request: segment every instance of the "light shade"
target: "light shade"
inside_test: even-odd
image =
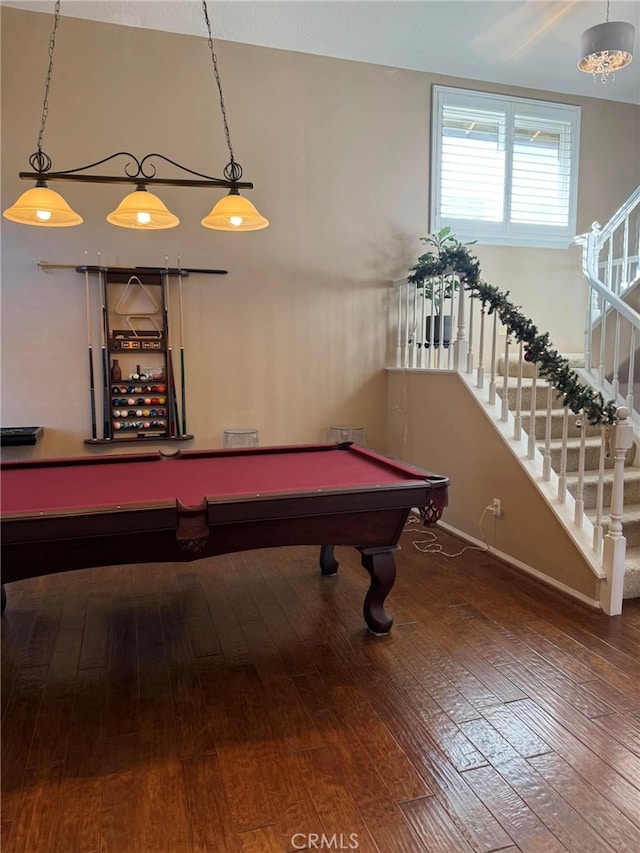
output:
[[[583,33],[581,41],[580,61],[577,68],[587,73],[591,73],[595,76],[599,74],[604,83],[609,73],[614,74],[618,70],[625,67],[632,61],[635,30],[634,26],[627,22],[615,21],[607,22],[591,27]]]
[[[178,225],[180,221],[178,217],[171,213],[160,199],[144,187],[138,187],[136,190],[126,196],[115,210],[108,214],[106,218],[109,223],[121,227],[142,230],[158,230],[172,228]]]
[[[207,228],[226,231],[247,231],[258,230],[268,227],[269,221],[259,213],[252,203],[242,196],[234,189],[226,196],[219,200],[208,215],[201,221],[201,225]]]
[[[21,224],[48,227],[68,227],[81,224],[83,220],[81,216],[74,211],[60,194],[48,188],[44,185],[31,188],[22,194],[13,206],[9,207],[3,212],[3,216],[9,220]]]

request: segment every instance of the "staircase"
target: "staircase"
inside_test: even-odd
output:
[[[474,299],[464,287],[453,288],[449,302],[452,334],[450,347],[426,346],[426,319],[437,312],[432,300],[422,298],[414,274],[393,282],[395,307],[390,316],[390,341],[395,341],[395,368],[456,371],[476,398],[491,411],[502,437],[516,445],[519,459],[537,481],[565,527],[601,581],[597,594],[604,612],[613,617],[621,612],[623,598],[640,597],[640,457],[635,452],[640,443],[640,295],[635,292],[640,285],[640,190],[639,186],[602,229],[595,221],[590,232],[574,238],[582,248],[582,271],[589,291],[583,353],[569,363],[585,388],[597,389],[605,401],[614,403],[604,412],[586,401],[593,417],[616,424],[611,428],[582,424],[560,400],[549,401],[548,368],[538,380],[530,378],[536,368],[526,360],[528,353],[524,346],[530,326],[499,289],[479,278],[479,266],[456,254],[461,247],[452,235],[443,238],[458,245],[433,252],[445,265],[424,264],[442,284],[450,276],[475,283]],[[604,454],[606,433],[610,429],[610,454]],[[572,381],[555,383],[574,390]],[[510,346],[520,351],[512,362]],[[533,385],[537,388],[533,409],[531,403]],[[506,358],[509,368],[499,381]],[[506,400],[496,405],[504,392]],[[523,430],[529,440],[522,441]]]
[[[627,541],[623,598],[627,599],[640,597],[640,465],[635,464],[640,458],[635,443],[627,453],[625,463],[623,533]],[[601,440],[601,426],[586,425],[585,460],[582,495],[586,516],[595,524]],[[579,418],[570,413],[565,469],[568,490],[576,499],[581,433]],[[551,468],[557,475],[561,475],[564,410],[560,398],[555,398],[551,414],[551,439],[549,447]],[[545,448],[547,413],[547,386],[537,384],[533,430],[538,448],[543,452]],[[531,408],[533,365],[523,364],[521,391],[522,429],[527,435],[531,434]],[[510,413],[516,412],[518,358],[509,358],[507,397]],[[610,505],[613,476],[613,460],[606,457],[604,477],[604,506]],[[504,378],[505,366],[504,358],[499,358],[498,373]],[[581,358],[570,357],[570,365],[575,368],[581,367]],[[497,394],[502,398],[503,390],[502,383],[498,383]],[[603,519],[604,535],[608,529],[608,518]]]

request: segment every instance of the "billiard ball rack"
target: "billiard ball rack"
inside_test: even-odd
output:
[[[92,423],[92,437],[84,440],[86,445],[152,441],[185,441],[194,437],[186,431],[186,407],[183,347],[181,339],[180,395],[176,387],[171,340],[172,324],[169,309],[169,277],[177,275],[181,284],[182,276],[188,276],[187,270],[163,268],[118,268],[83,266],[75,269],[84,274],[87,291],[87,318],[89,349]],[[92,344],[92,325],[99,312],[100,350],[102,385],[97,395],[94,385],[94,356]],[[89,274],[98,275],[98,311],[89,284]],[[98,435],[97,410],[102,412],[102,435]],[[180,335],[182,339],[182,301],[180,297]]]

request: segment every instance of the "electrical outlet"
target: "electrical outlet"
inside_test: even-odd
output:
[[[493,513],[494,517],[498,518],[502,518],[501,500],[498,498],[494,498],[491,506]]]

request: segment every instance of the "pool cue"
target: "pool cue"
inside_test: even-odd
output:
[[[99,283],[102,315],[101,322],[101,339],[103,386],[103,439],[111,439],[111,432],[110,409],[109,403],[110,399],[110,390],[109,357],[106,344],[107,340],[108,328],[106,301],[106,289],[105,276],[100,266],[100,253],[98,253],[99,279]]]
[[[182,434],[186,435],[187,431],[186,408],[186,393],[185,372],[184,349],[183,311],[182,282],[181,260],[178,254],[178,279],[179,301],[180,357],[181,393],[182,413]]]
[[[85,272],[85,287],[86,307],[89,369],[90,387],[90,397],[91,419],[92,439],[95,440],[97,436],[95,389],[93,349],[92,342],[91,317],[91,303],[90,296],[89,275],[88,268]],[[85,250],[85,261],[87,254]]]
[[[167,402],[169,434],[174,437],[179,434],[179,423],[177,407],[177,401],[175,395],[173,364],[171,340],[169,325],[170,321],[169,310],[169,276],[168,257],[164,257],[166,265],[161,274],[163,276],[165,285],[164,302],[164,316],[167,352]]]

